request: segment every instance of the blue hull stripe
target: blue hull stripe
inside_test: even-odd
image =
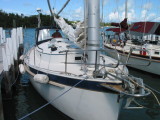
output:
[[[47,75],[49,78],[49,80],[56,82],[60,84],[66,85],[68,86],[72,86],[79,82],[81,80],[77,79],[69,78],[61,76],[53,75],[54,74],[49,74],[39,71],[37,71],[37,70],[30,67],[30,69],[32,72],[36,74],[38,72],[40,74],[47,74]],[[100,84],[105,83],[105,82],[88,81],[83,81],[83,82],[76,86],[76,88],[79,88],[89,90],[100,92],[112,93],[116,94],[116,92],[112,91],[101,86]]]

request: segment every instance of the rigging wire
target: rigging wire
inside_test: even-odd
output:
[[[102,4],[101,9],[101,14],[102,12],[101,17],[100,28],[102,24],[102,31],[100,31],[102,39],[102,43],[104,43],[105,38],[104,40],[104,31],[105,33],[104,27],[105,25],[103,17],[104,5],[104,0],[100,0],[102,1],[101,6]]]
[[[85,36],[84,34],[85,38],[84,37],[85,42],[84,49],[85,49],[84,54],[85,56],[86,52],[87,42],[86,44],[87,40],[87,21],[88,23],[87,19],[88,21],[86,10],[88,13],[88,2],[87,1],[89,0],[84,0],[83,3],[84,1],[83,5],[84,3],[84,32]]]
[[[67,0],[66,2],[61,9],[57,14],[58,16],[60,14],[70,1],[71,0]]]
[[[144,85],[147,86],[147,87],[160,95],[160,91],[157,90],[153,88],[146,84]]]
[[[122,31],[120,23],[119,11],[118,4],[119,0],[114,1],[116,2],[116,6],[118,17],[119,23],[118,21],[120,28],[120,33]]]
[[[146,27],[147,18],[146,20],[147,16],[148,15],[146,15],[148,11],[147,8],[145,9],[146,11],[144,18],[145,23],[144,24],[144,28],[142,37],[143,39],[145,33]],[[142,43],[141,42],[141,44],[142,44]]]
[[[54,0],[54,2],[53,6],[54,4],[53,8],[57,8],[56,7],[57,0]]]
[[[47,0],[48,6],[51,14],[54,20],[54,15],[55,15],[52,10],[50,3],[50,0]]]
[[[52,103],[54,102],[61,97],[67,93],[71,90],[82,82],[86,80],[87,78],[87,77],[83,79],[78,82],[70,88],[61,94],[59,95],[58,96],[47,103],[45,104],[33,111],[19,119],[17,120],[22,120],[26,118],[40,110]]]

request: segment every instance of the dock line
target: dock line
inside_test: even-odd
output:
[[[159,94],[160,94],[160,92],[146,84],[144,85],[149,88],[155,92]]]
[[[15,84],[19,77],[19,73],[20,73],[18,69],[18,73],[16,78],[14,82],[11,86],[11,87]]]

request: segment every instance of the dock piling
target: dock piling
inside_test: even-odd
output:
[[[3,120],[3,107],[1,99],[6,100],[12,99],[12,86],[15,84],[19,74],[18,75],[19,70],[18,66],[19,62],[19,58],[23,53],[23,28],[21,27],[17,28],[13,28],[11,32],[11,37],[10,35],[7,39],[6,35],[6,31],[1,27],[0,28],[0,75],[1,73],[0,78],[0,120]],[[2,95],[1,93],[2,91]]]

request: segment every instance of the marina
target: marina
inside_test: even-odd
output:
[[[16,120],[22,116],[23,116],[43,105],[47,102],[35,91],[35,90],[32,86],[32,85],[28,83],[28,86],[22,87],[19,82],[18,86],[17,84],[17,89],[19,90],[15,91],[15,93],[14,98],[12,104],[9,104],[13,106],[13,111],[17,111],[16,112],[12,112],[12,115],[8,116],[8,110],[10,110],[10,107],[8,105],[8,102],[5,103],[7,109],[7,115],[6,119],[9,120],[13,120],[12,118],[16,118],[14,120]],[[124,110],[122,107],[120,114],[120,116],[118,120],[128,120],[128,116],[130,116],[130,119],[133,120],[159,120],[160,118],[160,114],[159,110],[155,109],[148,109],[130,110]],[[58,111],[50,105],[46,107],[38,112],[27,118],[29,120],[43,120],[47,118],[49,120],[54,120],[52,119],[59,120],[72,120],[66,116]],[[159,86],[160,84],[158,81],[159,81],[159,76],[157,76],[150,74],[146,74],[145,72],[141,72],[131,68],[131,70],[130,68],[131,74],[140,76],[145,78],[145,83],[150,85],[157,90],[160,90]],[[148,107],[152,107],[155,106],[155,102],[153,102],[153,98],[147,98],[146,101]],[[24,75],[21,79],[22,81],[29,82],[29,79],[27,75]],[[158,98],[160,98],[160,95],[157,95]]]
[[[69,21],[63,17],[63,12],[68,5],[74,1],[66,0],[58,11],[53,8],[52,7],[50,0],[46,0],[50,14],[44,17],[41,8],[37,8],[37,15],[30,18],[22,15],[19,18],[19,24],[13,18],[13,28],[5,28],[0,27],[0,70],[1,74],[0,79],[1,87],[0,96],[0,120],[54,120],[121,120],[160,120],[160,87],[158,67],[159,63],[146,72],[137,67],[131,67],[136,65],[146,67],[153,65],[153,60],[151,56],[149,58],[147,66],[145,61],[131,60],[134,54],[132,48],[129,48],[128,53],[124,51],[127,57],[123,58],[118,47],[122,48],[129,43],[127,43],[123,46],[112,45],[111,49],[107,49],[108,41],[105,41],[107,36],[104,32],[109,27],[101,26],[103,19],[103,9],[104,1],[100,0],[86,0],[82,2],[84,11],[83,17],[82,21],[72,22],[74,21]],[[33,28],[19,27],[22,20],[32,21]],[[140,49],[141,53],[147,52],[148,56],[152,52],[145,49]],[[111,41],[117,43],[117,39],[113,38]],[[137,45],[135,45],[134,50],[136,49]],[[49,24],[45,24],[47,20]],[[112,27],[108,29],[116,29]]]
[[[14,92],[13,100],[11,101],[5,101],[4,104],[5,108],[6,111],[5,116],[7,120],[12,120],[13,118],[16,120],[25,115],[33,111],[43,105],[47,103],[46,102],[35,90],[29,81],[29,76],[26,74],[25,74],[21,76],[20,80],[16,85],[17,90],[15,91]],[[145,99],[147,100],[146,103],[148,107],[153,107],[157,109],[139,109],[138,111],[136,110],[124,110],[122,107],[121,110],[119,120],[128,120],[128,115],[131,116],[131,120],[137,120],[137,117],[139,118],[139,120],[146,120],[144,119],[151,120],[158,120],[160,119],[160,115],[159,110],[156,106],[157,106],[156,102],[152,102],[154,101],[154,98],[151,98],[153,97]],[[28,119],[30,119],[37,120],[35,119],[44,120],[46,117],[48,120],[52,120],[54,118],[58,120],[60,119],[65,120],[70,120],[70,118],[69,118],[60,112],[58,111],[50,105],[29,117]],[[160,90],[159,86],[160,86],[159,80],[159,76],[154,75],[150,74],[146,74],[146,72],[138,71],[135,69],[130,68],[129,70],[132,75],[138,76],[142,78],[144,78],[146,84],[150,86],[158,91]],[[33,36],[35,35],[34,31],[36,30],[34,29],[25,29],[24,32],[24,43],[30,43],[30,45],[33,45],[34,43]],[[11,105],[13,109],[10,112],[10,107]],[[160,98],[160,95],[157,94],[157,97]],[[30,39],[32,36],[32,40]],[[136,117],[133,116],[138,116]]]

